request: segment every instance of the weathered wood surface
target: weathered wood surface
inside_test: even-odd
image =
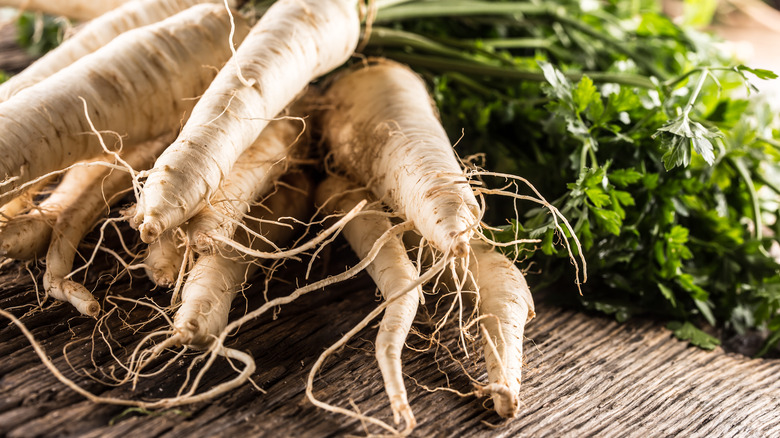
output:
[[[411,403],[420,424],[413,436],[697,436],[780,437],[780,365],[776,360],[754,360],[722,352],[707,353],[672,339],[668,331],[651,322],[618,323],[541,304],[535,321],[530,324],[520,418],[495,430],[483,423],[501,423],[500,418],[482,406],[485,401],[442,391],[432,393],[422,389],[447,386],[467,393],[472,387],[457,365],[443,353],[404,351],[404,372],[418,381],[407,378]],[[356,421],[319,410],[306,401],[303,393],[306,376],[318,354],[366,315],[376,304],[371,284],[364,278],[312,295],[284,308],[274,322],[269,314],[245,326],[231,343],[232,347],[251,352],[259,365],[253,380],[268,393],[264,394],[247,385],[209,403],[197,404],[157,416],[135,415],[116,418],[125,408],[92,404],[64,387],[43,366],[17,328],[2,324],[0,335],[0,435],[11,437],[52,436],[142,436],[149,437],[210,436],[294,436],[317,437],[364,434],[364,428]],[[181,381],[185,366],[177,366],[162,376],[141,381],[137,389],[106,387],[70,370],[61,353],[67,343],[70,362],[75,369],[93,369],[90,354],[103,368],[111,362],[106,348],[88,341],[96,322],[77,315],[69,306],[59,305],[23,318],[60,369],[90,391],[104,396],[146,398],[170,395]],[[372,354],[373,328],[369,328],[328,364],[316,383],[318,398],[347,407],[351,398],[363,412],[391,421],[390,410]],[[0,306],[21,315],[36,302],[33,285],[20,265],[13,265],[0,276]],[[141,298],[150,288],[149,282],[137,279],[130,285],[126,278],[111,286],[108,295]],[[141,337],[121,329],[117,317],[108,324],[117,342],[133,346]],[[203,383],[206,388],[235,375],[222,361]],[[480,363],[459,357],[478,380],[485,381]],[[454,330],[448,330],[442,340],[449,348],[455,347]],[[410,344],[421,349],[425,342],[413,337]],[[282,283],[275,283],[278,294],[290,289]],[[130,320],[141,319],[146,312],[138,312]],[[348,257],[339,251],[331,260]],[[164,303],[163,292],[153,293]],[[255,294],[252,304],[263,300]]]
[[[437,437],[538,436],[567,437],[600,436],[780,437],[780,361],[750,359],[718,350],[710,354],[675,340],[655,322],[643,321],[620,325],[606,318],[588,316],[539,303],[537,319],[529,325],[521,413],[517,420],[493,430],[487,423],[501,424],[501,419],[484,407],[491,402],[444,391],[429,392],[423,388],[449,387],[467,393],[473,388],[459,367],[442,349],[417,352],[407,349],[403,357],[408,386],[411,404],[420,423],[413,436]],[[213,401],[153,415],[121,415],[125,408],[89,403],[57,381],[45,368],[18,329],[5,322],[0,323],[0,437],[109,437],[270,436],[322,437],[366,434],[361,423],[314,408],[304,397],[305,378],[318,355],[367,314],[376,304],[373,288],[364,275],[354,281],[310,295],[282,309],[277,319],[267,315],[245,326],[231,342],[232,347],[251,352],[258,362],[253,379],[267,394],[247,385]],[[85,388],[99,395],[140,399],[172,395],[182,381],[189,356],[161,376],[141,380],[137,388],[104,386],[86,377],[83,370],[94,371],[93,361],[104,370],[113,362],[105,343],[91,344],[95,321],[77,315],[68,305],[46,306],[22,317],[59,369]],[[347,408],[351,399],[363,412],[391,422],[390,410],[372,354],[373,326],[328,363],[316,382],[317,397]],[[22,264],[13,264],[0,271],[0,307],[20,316],[38,307],[34,283]],[[124,277],[112,284],[95,268],[88,277],[90,285],[102,278],[95,293],[106,304],[108,296],[140,298],[147,294],[163,305],[167,300],[165,291],[152,291],[149,281]],[[134,346],[143,335],[124,328],[116,314],[105,325],[114,336],[115,345]],[[0,65],[11,72],[25,55],[17,50],[9,52],[0,35]],[[202,385],[207,388],[235,375],[226,362],[219,362]],[[483,382],[482,362],[456,354],[474,378]],[[343,249],[331,255],[331,273],[354,260]],[[441,340],[449,348],[456,347],[455,328],[448,329]],[[246,292],[252,307],[262,302],[257,286]],[[143,320],[149,313],[134,310],[127,322]],[[274,293],[281,294],[291,290],[284,282],[275,282]],[[412,336],[410,346],[423,349],[425,341]],[[234,315],[240,314],[247,301],[239,298]],[[62,347],[66,346],[70,365],[64,360]],[[422,316],[420,331],[429,331]],[[125,356],[127,351],[116,347],[115,354]]]
[[[11,21],[4,23],[0,23],[0,69],[8,73],[18,73],[33,61],[31,56],[22,49],[20,49],[16,43],[16,27]]]

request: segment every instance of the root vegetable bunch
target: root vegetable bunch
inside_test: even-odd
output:
[[[365,269],[380,289],[384,302],[336,344],[326,350],[311,370],[306,394],[313,403],[334,412],[352,416],[396,434],[410,434],[416,423],[402,374],[402,351],[426,289],[440,291],[443,280],[456,300],[436,327],[455,319],[463,336],[476,326],[482,339],[487,380],[474,393],[491,396],[496,413],[509,419],[519,414],[524,326],[534,315],[533,301],[521,270],[483,235],[484,195],[495,193],[478,186],[458,160],[423,80],[407,66],[383,59],[357,60],[353,66],[311,84],[351,60],[361,34],[361,12],[375,13],[352,0],[279,0],[251,27],[229,2],[140,0],[104,5],[110,12],[88,10],[73,2],[72,18],[94,18],[79,33],[0,88],[0,179],[0,250],[5,257],[26,260],[45,256],[44,290],[48,297],[71,303],[82,315],[101,316],[101,301],[73,278],[102,250],[114,255],[127,270],[143,268],[156,286],[171,290],[175,312],[168,328],[149,334],[127,359],[125,382],[143,377],[143,370],[170,348],[200,349],[205,366],[174,397],[153,401],[103,399],[90,394],[59,374],[44,354],[41,358],[61,380],[93,401],[156,408],[207,400],[246,382],[256,369],[251,355],[225,346],[226,338],[247,321],[327,285],[348,279]],[[376,356],[396,423],[404,422],[403,428],[316,399],[313,387],[323,360],[383,312],[376,340]],[[274,261],[314,254],[338,232],[342,233],[361,261],[344,273],[303,285],[288,296],[276,298],[230,322],[232,298],[254,280],[254,272]],[[147,246],[137,254],[125,247],[125,255],[100,241],[91,253],[81,252],[86,265],[72,271],[80,240],[103,217],[101,231],[118,220],[127,220]],[[219,355],[245,364],[237,377],[216,387],[200,391],[199,381]],[[294,238],[302,224],[311,224],[315,202],[326,226],[313,237]],[[551,211],[561,232],[578,246],[575,235],[557,210],[542,199],[535,201]],[[421,235],[418,245],[429,257],[410,257],[403,233]],[[105,219],[111,206],[127,194],[131,204],[119,218]],[[326,150],[319,155],[312,144],[324,145]]]

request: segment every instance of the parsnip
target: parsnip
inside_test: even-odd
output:
[[[17,260],[27,260],[44,256],[49,245],[52,232],[52,227],[61,213],[70,206],[78,204],[81,194],[90,183],[98,180],[106,171],[105,167],[93,164],[75,167],[67,171],[50,195],[28,213],[11,218],[0,231],[0,255]]]
[[[258,267],[253,258],[247,258],[234,250],[200,257],[189,274],[182,292],[182,303],[174,318],[174,328],[178,342],[198,348],[207,348],[211,343],[226,327],[231,303],[236,294]],[[296,172],[285,177],[284,181],[290,185],[279,185],[274,193],[265,200],[264,204],[252,208],[245,223],[250,229],[261,234],[270,241],[281,244],[289,240],[296,230],[292,227],[265,222],[283,217],[306,218],[311,209],[311,194],[313,189],[311,179],[304,173]],[[236,233],[236,239],[253,248],[262,251],[273,250],[272,246],[261,239],[249,235],[242,229]]]
[[[408,290],[410,286],[418,280],[417,270],[409,259],[400,237],[394,237],[384,245],[374,260],[366,269],[386,300],[394,300],[387,307],[379,327],[376,342],[376,356],[383,378],[386,392],[390,400],[396,424],[403,417],[407,430],[413,429],[417,423],[409,404],[403,378],[401,363],[401,353],[416,313],[419,298],[422,294],[421,286]],[[368,190],[360,189],[346,179],[337,177],[330,177],[319,185],[316,196],[317,205],[323,205],[324,213],[347,212],[364,199],[374,199]],[[355,218],[344,227],[343,234],[359,258],[365,258],[379,237],[393,226],[388,218],[382,215],[364,215]],[[399,297],[395,295],[408,291]]]
[[[474,261],[471,266],[479,292],[479,314],[484,317],[481,323],[486,328],[487,336],[485,340],[484,353],[489,383],[485,388],[492,396],[496,412],[504,418],[514,418],[519,410],[519,393],[522,371],[524,330],[526,323],[535,316],[533,299],[523,274],[512,261],[483,242],[472,241],[471,249]]]
[[[132,187],[130,173],[117,169],[103,169],[103,172],[91,180],[82,182],[86,186],[80,193],[76,202],[70,205],[60,213],[53,227],[52,238],[46,256],[46,269],[43,279],[44,288],[47,294],[56,299],[70,302],[84,315],[96,317],[100,309],[99,304],[84,286],[66,277],[71,271],[79,243],[100,217],[107,215],[109,207],[121,198],[118,194]],[[168,144],[170,138],[164,137],[132,149],[124,158],[125,162],[134,169],[139,170],[150,167],[156,158]]]
[[[193,99],[200,95],[214,76],[214,68],[220,67],[230,54],[228,39],[230,28],[227,12],[223,6],[206,4],[196,6],[159,23],[124,33],[99,50],[81,59],[36,85],[23,90],[12,99],[0,104],[0,157],[1,195],[28,181],[77,161],[100,155],[103,151],[96,136],[88,134],[91,130],[84,112],[85,101],[90,118],[98,130],[117,132],[129,144],[139,143],[165,133],[185,118],[194,104]],[[237,32],[239,39],[247,30],[242,21],[238,19]],[[8,201],[0,196],[0,204]],[[110,144],[111,136],[104,134]]]
[[[173,230],[162,234],[159,239],[149,245],[147,254],[144,261],[146,276],[157,285],[163,287],[172,287],[176,282],[181,270],[184,259],[185,250]]]
[[[44,179],[28,188],[21,194],[15,197],[10,201],[0,207],[0,231],[7,223],[7,222],[16,216],[23,214],[30,210],[34,205],[34,198],[40,194],[51,182],[52,179]]]
[[[99,16],[132,0],[0,0],[0,6],[12,7],[23,10],[35,11],[57,16],[63,16],[79,20],[88,20]]]
[[[241,155],[230,173],[207,205],[189,221],[186,227],[190,244],[200,254],[211,254],[217,249],[213,237],[217,234],[227,238],[232,236],[236,228],[255,200],[269,192],[278,178],[288,169],[291,159],[304,155],[308,148],[308,134],[302,135],[303,125],[299,120],[284,119],[271,122],[252,145]]]
[[[356,0],[280,0],[271,6],[239,48],[236,55],[219,74],[200,100],[177,140],[156,163],[144,187],[135,218],[144,241],[152,242],[166,229],[179,225],[194,215],[217,189],[223,177],[229,174],[240,154],[253,143],[272,118],[290,103],[311,81],[344,63],[355,50],[360,30]]]
[[[323,135],[330,148],[335,165],[362,184],[368,184],[374,194],[398,213],[410,220],[424,237],[438,250],[459,257],[464,257],[468,251],[468,244],[480,215],[480,209],[436,114],[435,109],[421,78],[406,67],[394,62],[379,60],[368,66],[354,70],[341,76],[331,84],[325,96],[329,109],[325,111],[322,123]]]
[[[119,6],[89,22],[72,37],[63,41],[60,45],[37,60],[23,71],[0,85],[0,101],[5,101],[18,92],[43,80],[86,55],[94,52],[105,45],[124,32],[163,20],[199,3],[222,3],[222,0],[145,0],[129,1],[114,1]],[[101,4],[108,5],[112,2],[92,1],[91,4],[97,6]],[[66,4],[63,0],[51,1],[46,4]]]
[[[503,417],[512,418],[516,416],[520,405],[519,394],[522,372],[524,330],[527,323],[535,317],[534,301],[524,275],[514,262],[486,243],[478,239],[473,239],[470,243],[470,259],[468,265],[459,264],[455,267],[454,276],[452,271],[445,272],[440,279],[450,290],[457,288],[455,276],[466,281],[461,287],[476,293],[479,316],[478,321],[483,328],[483,352],[488,373],[488,384],[481,388],[480,393],[491,395],[496,412]],[[408,248],[420,247],[420,235],[417,233],[405,233],[403,241]],[[422,264],[427,265],[432,262],[431,251],[424,251],[422,255]]]

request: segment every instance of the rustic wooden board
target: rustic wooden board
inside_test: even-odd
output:
[[[710,354],[672,339],[669,332],[649,320],[620,325],[606,318],[589,316],[539,302],[538,315],[527,331],[525,379],[522,392],[523,407],[517,420],[494,429],[502,420],[485,407],[491,402],[443,391],[430,392],[423,388],[449,387],[467,393],[472,387],[459,366],[442,349],[417,352],[407,349],[403,357],[411,403],[419,422],[415,436],[485,437],[490,436],[616,436],[735,436],[780,436],[780,363],[775,360],[754,360],[717,350]],[[283,309],[275,320],[268,314],[248,324],[231,340],[231,346],[251,353],[258,361],[253,380],[266,391],[265,395],[248,384],[212,401],[152,415],[132,413],[120,417],[125,408],[90,403],[61,384],[46,370],[18,328],[0,322],[0,436],[17,437],[57,436],[64,437],[142,436],[147,437],[219,436],[320,437],[366,434],[361,423],[317,409],[304,399],[305,378],[320,352],[357,323],[376,305],[374,288],[364,275],[352,281],[305,297]],[[142,380],[134,391],[129,386],[113,387],[100,384],[83,374],[113,363],[106,345],[90,341],[96,324],[65,305],[44,304],[44,310],[38,309],[33,278],[40,279],[39,267],[31,265],[32,278],[23,264],[13,264],[0,270],[0,307],[21,316],[61,371],[88,390],[103,396],[139,399],[172,395],[183,378],[189,356],[161,376]],[[316,393],[319,398],[348,408],[350,399],[364,412],[390,422],[390,411],[371,349],[376,327],[370,327],[327,365],[317,380]],[[162,305],[168,300],[165,291],[153,290],[149,281],[125,276],[111,283],[115,271],[102,259],[86,279],[107,309],[108,297],[152,298]],[[122,356],[143,336],[125,328],[115,314],[105,325],[114,336],[116,354]],[[15,72],[30,59],[7,41],[12,34],[4,30],[0,36],[0,67]],[[343,248],[333,253],[329,266],[317,265],[314,273],[333,272],[355,261]],[[208,388],[235,375],[226,362],[218,362],[202,385]],[[474,378],[484,382],[481,360],[455,353]],[[247,291],[248,301],[239,298],[234,314],[263,302],[257,286]],[[295,280],[300,266],[273,283],[273,294],[285,294],[292,288],[281,280]],[[442,343],[455,351],[457,331],[452,327],[444,332]],[[149,313],[134,310],[127,318],[128,322],[145,320]],[[427,345],[420,337],[411,337],[410,346],[419,349]],[[417,328],[430,331],[423,314]],[[63,359],[65,345],[70,365]]]
[[[529,325],[525,377],[522,394],[524,405],[518,419],[495,430],[484,423],[501,423],[501,419],[481,405],[491,403],[471,397],[462,398],[450,392],[427,392],[423,387],[450,387],[467,393],[472,387],[456,363],[441,351],[404,351],[404,372],[417,380],[417,385],[407,377],[411,403],[420,422],[414,436],[780,436],[780,363],[774,360],[752,360],[718,350],[710,354],[672,339],[668,331],[647,320],[620,325],[605,318],[589,316],[543,304],[538,305],[538,317]],[[257,360],[258,370],[252,378],[267,394],[246,385],[218,399],[153,416],[135,414],[117,418],[123,407],[95,405],[62,386],[42,365],[17,328],[3,324],[0,335],[0,435],[12,437],[47,436],[121,436],[131,432],[136,436],[163,437],[190,436],[296,436],[319,437],[366,433],[358,422],[319,410],[304,399],[305,377],[318,354],[353,326],[376,305],[373,288],[364,276],[343,285],[310,295],[283,309],[275,321],[269,314],[245,326],[231,343],[233,347],[250,352]],[[78,315],[67,305],[58,305],[23,318],[60,369],[90,391],[104,396],[145,398],[169,395],[181,380],[185,366],[176,366],[161,377],[142,380],[137,389],[105,387],[69,369],[63,358],[62,347],[67,344],[70,363],[76,370],[91,369],[90,354],[102,368],[111,363],[105,347],[97,345],[94,353],[89,339],[96,322]],[[369,328],[327,365],[317,382],[317,397],[347,407],[351,398],[363,412],[390,421],[390,410],[372,354],[373,328]],[[36,301],[33,284],[21,265],[6,267],[1,277],[0,307],[22,314]],[[140,298],[152,288],[148,281],[123,279],[111,286],[108,295]],[[119,343],[132,346],[141,336],[122,329],[116,318],[108,325]],[[235,374],[221,361],[203,384],[211,386]],[[480,363],[459,357],[478,380],[485,381]],[[336,252],[332,266],[354,262],[345,251]],[[456,330],[446,330],[443,343],[454,350]],[[246,292],[253,306],[262,301],[255,287]],[[275,293],[285,293],[291,287],[277,281]],[[425,343],[414,336],[409,344],[422,349]],[[130,321],[145,318],[143,311],[129,317]],[[165,302],[163,291],[150,294]],[[105,301],[105,285],[97,293]],[[239,314],[244,306],[243,298],[237,304]],[[428,330],[422,317],[420,330]]]
[[[17,46],[16,41],[16,26],[11,22],[9,23],[0,23],[0,69],[8,73],[17,73],[24,69],[32,60],[31,56]]]

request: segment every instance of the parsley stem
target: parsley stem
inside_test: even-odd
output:
[[[665,88],[670,88],[679,83],[685,80],[689,77],[699,72],[706,72],[710,75],[712,71],[732,71],[736,70],[732,67],[696,67],[676,77],[663,82],[662,85]]]
[[[477,44],[496,49],[536,49],[534,48],[548,49],[552,44],[551,40],[543,38],[499,38],[497,39],[490,39],[474,40],[470,43],[476,46]]]
[[[599,166],[598,163],[597,157],[594,149],[591,144],[592,140],[589,143],[588,149],[592,164],[593,167],[595,168]]]
[[[475,57],[470,55],[464,51],[455,49],[418,34],[394,29],[379,27],[373,28],[367,45],[375,47],[377,46],[386,47],[407,47],[442,56],[449,58],[467,60],[476,60]]]
[[[496,2],[476,1],[429,1],[427,2],[418,2],[391,7],[384,7],[379,10],[375,22],[379,23],[386,22],[394,22],[412,19],[448,16],[502,15],[540,15],[553,13],[554,9],[550,7],[526,2],[506,2],[500,3]]]
[[[617,39],[605,34],[600,31],[589,26],[583,22],[561,14],[554,15],[556,20],[587,35],[608,45],[632,59],[637,65],[645,69],[645,70],[662,81],[667,75],[654,66],[648,57],[639,55],[621,41]]]
[[[770,181],[761,175],[757,173],[754,177],[754,181],[755,180],[762,184],[766,186],[777,194],[780,195],[780,186],[774,182]]]
[[[752,178],[749,171],[741,160],[731,157],[727,157],[726,159],[729,163],[737,172],[742,179],[746,186],[751,203],[754,218],[754,237],[759,240],[763,237],[763,225],[761,215],[761,210],[758,195]]]
[[[506,101],[510,101],[514,99],[506,95],[493,88],[487,87],[463,74],[457,73],[451,73],[449,76],[450,79],[460,83],[467,87],[488,97],[499,98]]]
[[[528,15],[548,17],[570,28],[575,29],[627,56],[652,75],[662,80],[666,78],[666,74],[657,68],[649,57],[639,55],[622,41],[612,36],[590,26],[584,22],[568,15],[565,8],[522,2],[455,1],[448,0],[446,1],[431,1],[405,4],[379,10],[375,22],[394,22],[411,19],[436,17],[500,15]]]
[[[514,65],[514,58],[493,52],[496,49],[534,49],[546,51],[558,59],[569,59],[568,53],[553,44],[551,40],[540,38],[513,38],[503,39],[469,40],[433,38],[406,31],[377,26],[372,29],[367,45],[369,47],[396,47],[409,48],[450,58],[472,60],[493,59],[498,63],[510,66]]]
[[[580,175],[581,175],[586,172],[587,166],[587,154],[589,149],[590,149],[587,143],[583,143],[582,148],[580,152],[580,158],[579,169]]]
[[[427,68],[441,72],[457,72],[467,74],[507,79],[525,80],[537,82],[546,82],[544,75],[540,72],[520,69],[512,67],[500,66],[442,57],[429,56],[399,52],[387,52],[384,56],[415,67]],[[657,84],[645,76],[622,73],[586,72],[571,72],[564,72],[566,77],[573,81],[578,81],[585,75],[591,78],[596,83],[613,83],[640,88],[655,89]]]
[[[704,68],[701,72],[701,76],[685,107],[682,112],[686,118],[693,108],[706,80],[710,73],[708,69]]]
[[[758,140],[759,140],[766,143],[779,151],[780,151],[780,142],[771,138],[763,137],[759,137]]]
[[[375,2],[374,6],[379,10],[380,10],[397,5],[404,3],[406,3],[411,1],[413,0],[375,0]]]

